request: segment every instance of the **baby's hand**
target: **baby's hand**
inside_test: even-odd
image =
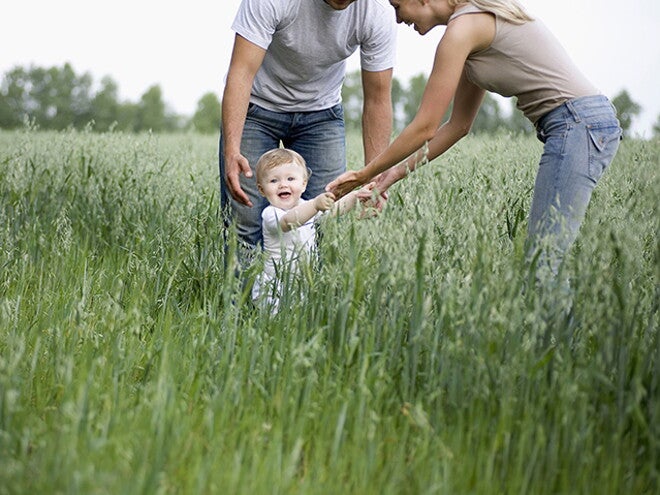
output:
[[[333,194],[329,192],[324,192],[315,197],[313,201],[315,208],[319,211],[326,211],[332,208],[335,202],[335,198]]]

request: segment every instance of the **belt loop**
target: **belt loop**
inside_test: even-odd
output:
[[[578,112],[573,104],[573,100],[569,100],[567,101],[566,102],[566,106],[573,118],[576,123],[579,123],[581,120],[580,116]]]

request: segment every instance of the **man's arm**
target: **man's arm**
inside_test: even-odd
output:
[[[393,126],[393,110],[391,97],[392,69],[374,72],[362,70],[362,80],[364,96],[362,122],[363,141],[365,164],[368,163],[389,145]],[[382,209],[387,198],[386,187],[379,186],[381,182],[385,180],[387,173],[383,173],[374,180],[382,194],[375,199],[369,192],[359,196],[364,200],[372,203],[378,210]]]
[[[388,146],[392,134],[393,114],[391,97],[392,69],[374,72],[362,70],[362,81],[364,98],[363,102],[362,129],[365,164],[369,162]]]
[[[252,203],[240,186],[239,177],[241,173],[248,177],[253,176],[248,160],[240,153],[240,145],[252,86],[255,75],[262,63],[266,51],[237,34],[235,38],[233,50],[222,101],[222,128],[224,144],[225,177],[220,179],[224,179],[233,198],[251,208]]]

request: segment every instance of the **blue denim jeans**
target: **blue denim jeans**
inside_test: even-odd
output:
[[[323,192],[327,184],[346,170],[346,149],[343,107],[339,104],[329,109],[311,112],[274,112],[250,103],[241,141],[241,154],[247,158],[254,173],[257,161],[264,152],[282,145],[301,154],[312,172],[303,199],[310,199]],[[261,213],[268,203],[258,192],[255,175],[251,178],[240,175],[240,184],[255,206],[250,208],[234,200],[226,186],[224,179],[224,150],[223,137],[221,133],[219,148],[219,161],[221,205],[228,221],[235,223],[240,240],[249,247],[257,247],[262,243],[261,222]]]
[[[542,117],[536,125],[538,139],[545,143],[537,174],[529,221],[528,240],[528,253],[530,257],[539,256],[538,267],[548,269],[551,276],[556,276],[564,256],[577,236],[593,191],[598,181],[615,156],[622,134],[614,107],[604,95],[577,98],[566,102]]]

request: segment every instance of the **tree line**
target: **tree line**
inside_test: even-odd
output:
[[[174,132],[191,130],[210,134],[218,132],[221,114],[221,102],[215,93],[209,92],[200,97],[193,116],[178,115],[167,106],[160,86],[156,84],[148,88],[137,102],[120,101],[118,84],[109,76],[103,77],[95,90],[93,76],[89,73],[77,74],[69,63],[60,67],[54,66],[49,68],[17,66],[5,73],[0,86],[0,129],[14,129],[29,125],[44,129],[60,130],[72,127],[77,129],[90,128],[95,131],[120,130],[126,132]],[[525,133],[533,132],[532,126],[515,106],[515,99],[510,100],[511,108],[507,112],[495,97],[487,92],[472,129],[476,133],[492,133],[502,129]],[[395,77],[392,84],[392,98],[394,109],[394,128],[398,132],[414,117],[422,97],[427,76],[419,73],[404,84]],[[361,126],[362,91],[360,70],[347,74],[342,92],[347,127],[357,129]],[[624,89],[612,99],[618,113],[625,134],[643,109]],[[654,128],[654,134],[660,135],[660,114]]]
[[[17,66],[4,74],[0,88],[0,128],[8,129],[19,128],[27,124],[43,129],[59,130],[71,127],[78,129],[88,128],[101,132],[116,130],[127,132],[174,132],[192,129],[204,133],[218,132],[221,112],[221,107],[218,97],[213,93],[204,94],[198,102],[196,112],[190,117],[177,114],[166,105],[160,85],[156,84],[148,88],[137,102],[121,101],[119,97],[119,85],[109,76],[103,77],[97,90],[94,90],[94,81],[90,73],[77,74],[69,63],[61,67],[44,68],[32,66],[28,67]]]

